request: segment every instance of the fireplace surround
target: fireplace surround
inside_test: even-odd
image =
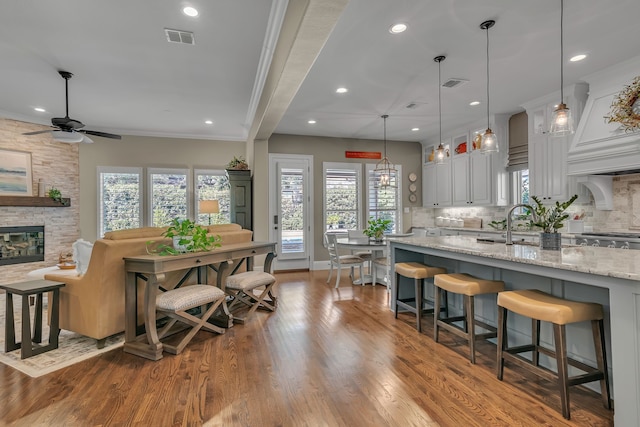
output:
[[[15,226],[13,227],[0,227],[0,265],[5,265],[26,263],[44,261],[45,243],[45,239],[44,226]]]

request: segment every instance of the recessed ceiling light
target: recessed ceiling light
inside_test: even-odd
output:
[[[586,58],[588,56],[585,54],[581,54],[574,56],[570,58],[571,63],[572,62],[575,62],[580,61]]]
[[[407,27],[407,25],[403,23],[398,23],[393,25],[389,28],[389,32],[392,34],[398,34],[403,32],[406,31]]]
[[[344,87],[339,87],[336,91],[336,93],[344,93],[348,92],[348,89]]]
[[[214,124],[213,123],[213,121],[211,120],[207,120],[206,119],[205,124],[210,125]]]
[[[38,112],[45,112],[47,111],[43,108],[39,107],[35,107],[34,110]]]
[[[184,7],[182,11],[183,11],[184,14],[190,17],[194,17],[198,16],[199,12],[194,8],[190,6],[186,6],[188,7]]]
[[[309,119],[307,123],[310,124],[316,124],[316,120],[311,119],[310,121]]]
[[[473,101],[468,104],[471,106],[475,106],[480,104],[480,101]]]
[[[416,127],[412,128],[411,130],[415,132],[415,131],[419,131],[420,129]]]

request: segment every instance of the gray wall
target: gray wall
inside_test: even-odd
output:
[[[97,194],[97,166],[103,166],[170,168],[209,169],[224,169],[227,162],[235,156],[245,156],[245,141],[237,142],[151,137],[124,136],[121,141],[96,138],[95,144],[80,144],[80,236],[86,240],[93,241],[97,239],[97,209],[98,205]]]
[[[324,227],[322,214],[323,198],[322,168],[324,162],[371,163],[375,164],[378,160],[366,159],[345,159],[345,151],[360,151],[383,152],[383,141],[354,139],[275,134],[269,139],[268,148],[269,153],[279,153],[312,155],[314,159],[314,174],[313,185],[315,214],[313,219],[315,232],[314,239],[314,248],[315,260],[328,260],[328,253],[322,244]],[[409,195],[407,175],[412,172],[416,173],[419,177],[416,183],[420,187],[422,171],[421,164],[421,143],[415,142],[387,141],[387,154],[391,162],[402,165],[402,207],[422,206],[422,189],[418,188],[416,193],[418,197],[415,203],[410,203],[408,199]],[[408,229],[411,224],[410,214],[403,214],[403,229]],[[268,211],[268,203],[264,207],[264,212]]]

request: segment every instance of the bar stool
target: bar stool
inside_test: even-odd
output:
[[[398,308],[401,307],[411,312],[416,314],[417,327],[417,331],[421,333],[421,322],[424,309],[423,302],[424,279],[431,278],[436,275],[446,273],[446,269],[442,268],[429,266],[416,262],[403,262],[394,264],[396,277],[395,286],[396,295],[395,306],[395,319],[398,315]],[[399,288],[400,276],[414,279],[415,289],[415,297],[403,299],[399,299]],[[415,302],[415,306],[408,304],[410,302]],[[430,313],[430,310],[425,311]]]
[[[441,327],[469,341],[471,363],[475,365],[475,340],[497,337],[497,329],[475,318],[474,298],[476,295],[497,293],[504,290],[504,281],[480,279],[467,274],[458,273],[440,274],[434,277],[435,288],[434,327],[434,340],[438,342],[440,326]],[[441,290],[445,290],[445,294],[450,293],[463,294],[463,315],[443,318],[439,318],[439,303]],[[478,334],[474,331],[476,324],[489,332]],[[452,323],[458,321],[463,321],[463,328]]]
[[[497,376],[499,380],[503,380],[504,362],[508,360],[544,378],[557,381],[560,391],[563,418],[570,419],[569,386],[576,385],[599,380],[603,402],[606,408],[611,409],[611,405],[605,346],[603,311],[602,305],[594,303],[572,301],[553,296],[537,290],[502,291],[498,296],[498,331]],[[566,336],[566,324],[591,320],[597,363],[597,369],[567,357]],[[507,310],[532,319],[532,344],[515,347],[508,347],[507,330]],[[540,321],[553,323],[555,351],[540,346]],[[557,374],[538,365],[540,352],[557,359]],[[568,365],[574,366],[587,374],[568,377]],[[532,351],[532,361],[527,360],[517,353]]]

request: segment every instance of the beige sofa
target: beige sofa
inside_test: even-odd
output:
[[[79,276],[72,276],[50,273],[45,275],[45,279],[63,282],[67,285],[60,290],[60,328],[78,333],[98,340],[98,347],[103,346],[107,337],[124,331],[125,285],[124,257],[147,254],[147,242],[151,241],[171,244],[171,239],[167,239],[162,236],[167,227],[146,227],[144,228],[123,230],[106,233],[103,239],[97,240],[94,244],[86,274]],[[252,231],[243,229],[237,224],[207,225],[211,234],[221,236],[222,245],[252,241]],[[208,282],[216,279],[212,271],[213,276]],[[166,283],[171,288],[175,283]],[[139,302],[143,300],[140,293]]]

